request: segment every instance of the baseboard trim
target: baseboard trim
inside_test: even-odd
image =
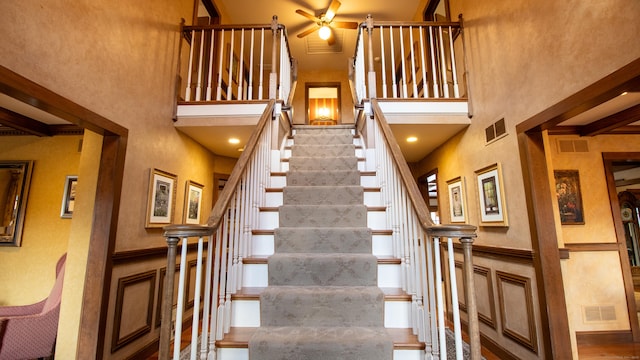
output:
[[[585,345],[599,345],[610,344],[629,343],[633,342],[633,336],[631,330],[613,330],[609,331],[588,331],[576,332],[576,340],[578,346]]]

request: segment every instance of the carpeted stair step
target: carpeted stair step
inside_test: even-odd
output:
[[[297,227],[295,228],[278,228],[274,230],[275,253],[282,253],[303,252],[316,253],[330,253],[334,252],[353,253],[371,253],[372,249],[372,231],[368,228],[357,227],[353,228],[317,228]]]
[[[354,129],[354,125],[315,126],[317,125],[294,125],[294,131],[296,135],[305,134],[338,134],[347,133],[351,134]]]
[[[340,144],[324,145],[326,144],[318,145],[298,145],[294,144],[291,148],[291,156],[293,157],[297,156],[310,157],[325,157],[348,156],[355,156],[355,144]]]
[[[298,253],[276,253],[268,258],[268,286],[290,285],[295,286],[377,286],[377,269],[378,259],[372,254],[348,254]]]
[[[364,188],[360,186],[290,186],[283,188],[283,205],[289,205],[293,204],[306,205],[355,205],[364,203]]]
[[[384,326],[384,293],[376,286],[357,286],[353,287],[337,286],[270,286],[262,292],[260,299],[261,313],[261,326],[342,326],[346,324],[353,326]]]
[[[367,227],[367,207],[363,204],[361,205],[284,205],[279,207],[279,227]]]
[[[328,157],[306,157],[296,156],[289,159],[289,171],[304,170],[324,171],[335,170],[350,170],[357,169],[358,159],[354,156]]]
[[[341,133],[337,134],[297,134],[294,138],[294,145],[318,145],[341,144],[349,144],[353,143],[353,136],[349,133]]]
[[[286,177],[286,186],[316,186],[339,185],[360,185],[361,180],[360,177],[360,171],[353,169],[352,170],[330,171],[318,171],[314,170],[304,171],[296,171],[288,173]]]
[[[388,360],[393,358],[393,343],[390,336],[386,332],[384,328],[378,327],[260,327],[253,336],[249,343],[249,358],[264,360],[325,360],[329,359],[352,360]]]

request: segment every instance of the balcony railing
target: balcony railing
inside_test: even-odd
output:
[[[196,225],[177,225],[165,227],[165,235],[168,245],[166,284],[163,296],[159,359],[170,359],[172,306],[174,297],[174,278],[177,256],[177,245],[181,242],[175,325],[173,336],[174,349],[172,359],[179,360],[185,296],[188,243],[197,242],[198,246],[191,329],[192,338],[190,359],[215,357],[215,341],[221,339],[230,330],[231,316],[231,297],[241,286],[243,259],[250,255],[251,230],[258,228],[259,208],[264,205],[266,190],[269,186],[272,162],[276,161],[273,154],[285,137],[278,129],[288,124],[277,117],[273,119],[275,100],[271,100],[257,125],[212,210],[206,226]]]
[[[287,103],[295,74],[294,62],[291,57],[285,29],[274,16],[270,24],[258,25],[219,25],[183,26],[183,34],[186,51],[181,51],[181,61],[187,65],[180,67],[180,78],[183,82],[179,87],[178,98],[185,102],[278,99]]]
[[[465,78],[464,54],[461,22],[377,22],[369,15],[367,21],[360,26],[353,60],[352,79],[355,90],[357,104],[361,104],[363,100],[375,98],[382,99],[466,99],[467,87],[461,79]]]
[[[373,144],[375,156],[376,173],[387,215],[387,225],[393,229],[394,257],[401,259],[403,290],[412,296],[412,317],[414,334],[427,345],[425,350],[430,358],[447,359],[445,315],[445,305],[442,292],[442,280],[441,247],[445,244],[448,258],[448,282],[451,293],[450,303],[457,360],[463,358],[461,323],[453,245],[453,240],[458,239],[463,247],[463,284],[471,352],[471,359],[480,359],[479,329],[473,273],[472,244],[476,236],[476,227],[472,225],[435,225],[430,217],[430,213],[389,126],[376,100],[372,100],[373,119],[367,117],[363,118],[369,122],[366,143]]]

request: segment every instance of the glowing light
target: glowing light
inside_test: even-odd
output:
[[[240,140],[236,138],[229,138],[228,142],[231,144],[239,144],[240,142]]]
[[[409,137],[406,140],[407,142],[412,143],[417,141],[418,140],[417,137],[413,136]]]
[[[324,40],[326,40],[330,38],[331,34],[331,29],[326,25],[324,25],[320,28],[319,33],[319,37]]]
[[[322,108],[318,108],[316,111],[316,117],[319,118],[329,118],[331,112],[329,108],[323,107]]]

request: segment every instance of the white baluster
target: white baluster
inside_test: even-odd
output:
[[[261,31],[261,41],[260,54],[259,81],[258,100],[262,100],[263,98],[263,81],[264,73],[263,75],[264,69],[264,44],[265,40],[264,27]]]
[[[454,334],[456,354],[456,360],[462,360],[463,358],[460,317],[457,282],[452,238],[447,238],[449,270],[451,293],[451,304],[453,316]]]
[[[423,97],[426,98],[428,97],[428,80],[426,74],[425,62],[424,39],[423,32],[423,28],[424,27],[420,26],[419,31],[420,52],[421,62],[421,67],[423,83],[422,85],[423,93]]]
[[[200,30],[200,45],[199,54],[198,69],[196,85],[196,96],[195,101],[201,101],[202,87],[203,86],[202,81],[203,75],[202,75],[204,56],[203,58],[204,44],[204,30]]]
[[[415,61],[415,49],[413,45],[411,45],[410,49],[411,63],[411,72],[413,88],[413,98],[417,98],[418,96],[417,81]],[[410,41],[410,45],[411,44],[414,44],[413,35],[413,28],[411,25],[409,28]]]
[[[430,46],[431,68],[432,68],[433,90],[434,98],[440,98],[439,87],[439,78],[437,74],[436,59],[435,49],[436,47],[435,38],[435,34],[431,25],[429,28],[430,42]]]
[[[438,26],[439,51],[441,59],[441,80],[443,91],[443,95],[445,98],[449,98],[449,92],[446,71],[446,60],[444,44],[443,39],[442,26]]]
[[[382,93],[383,93],[382,97],[387,99],[387,90],[386,75],[385,58],[386,58],[384,42],[384,29],[381,25],[380,28],[380,33],[381,61]]]
[[[253,97],[253,83],[254,81],[253,76],[254,54],[254,46],[255,28],[252,28],[251,31],[250,51],[250,55],[249,62],[250,60],[249,71],[249,77],[247,87],[247,99],[252,101]]]
[[[206,95],[206,100],[209,101],[212,99],[212,85],[213,69],[214,63],[213,58],[214,60],[215,30],[213,29],[211,30],[210,43],[210,50],[208,60],[209,58],[209,66]]]
[[[177,305],[174,338],[174,344],[181,344],[182,324],[184,307],[186,270],[187,264],[187,238],[182,238],[182,244],[179,277],[177,300]],[[174,354],[173,356],[174,360],[178,360],[180,356],[180,346],[174,346]]]
[[[192,43],[190,47],[190,50],[188,66],[187,80],[187,84],[185,92],[185,101],[190,101],[191,99],[191,92],[192,72],[193,62],[194,44]],[[194,39],[195,34],[195,30],[192,30],[191,34],[191,38]]]
[[[219,48],[219,60],[218,79],[217,83],[216,100],[220,101],[221,100],[222,90],[222,77],[223,61],[224,51],[223,53],[224,46],[222,46],[224,43],[224,29],[222,29],[220,35]]]
[[[394,45],[393,28],[391,25],[389,28],[390,50],[390,57],[392,62],[391,66],[392,84],[392,93],[393,98],[397,98],[398,96],[398,89],[397,84],[398,82],[396,76],[395,52]]]
[[[196,274],[194,294],[194,302],[192,318],[191,335],[190,360],[196,360],[196,358],[198,347],[198,340],[199,322],[201,297],[202,269],[203,247],[203,237],[199,237],[198,239],[196,265]]]
[[[457,76],[456,65],[456,61],[454,49],[454,44],[453,39],[452,28],[453,27],[449,26],[449,34],[450,52],[452,75],[454,94],[455,99],[460,97],[459,90],[459,86]]]

